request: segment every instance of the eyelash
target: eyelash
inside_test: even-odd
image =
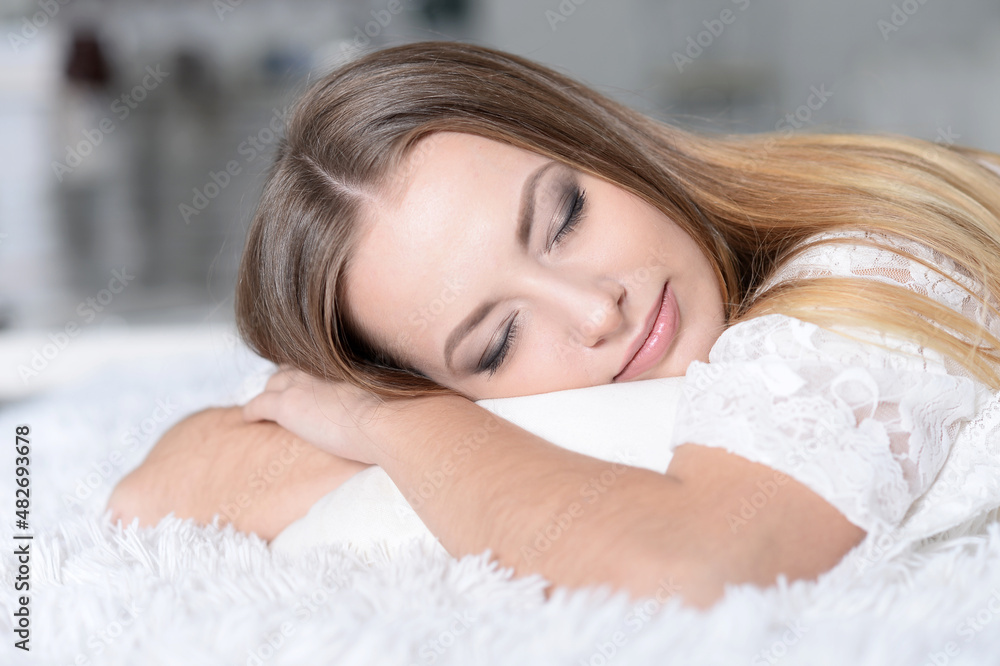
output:
[[[557,245],[567,233],[573,230],[582,217],[586,202],[586,192],[577,186],[573,186],[573,202],[567,220],[557,233],[552,242],[552,246]]]
[[[586,199],[586,192],[578,186],[574,186],[572,191],[573,195],[573,202],[567,219],[554,238],[550,247],[556,246],[569,233],[574,229],[582,217],[585,209]],[[517,334],[518,326],[518,320],[516,316],[505,334],[504,342],[500,349],[489,363],[478,370],[481,372],[488,372],[490,378],[497,372],[512,347]]]

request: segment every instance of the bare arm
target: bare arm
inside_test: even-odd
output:
[[[820,497],[801,484],[766,467],[718,449],[690,444],[678,447],[666,474],[603,461],[562,449],[462,398],[439,396],[412,400],[409,407],[373,423],[369,436],[378,444],[379,462],[449,552],[457,556],[491,549],[497,560],[520,575],[538,572],[557,585],[609,584],[641,597],[676,591],[689,603],[704,608],[718,599],[725,583],[772,584],[779,572],[792,579],[812,578],[835,565],[865,534]],[[234,526],[269,539],[306,512],[314,502],[368,465],[327,454],[272,422],[243,423],[237,407],[201,411],[178,424],[160,440],[145,462],[118,485],[108,505],[122,518],[139,516],[141,524],[154,523],[168,512],[206,522],[216,513],[231,513]],[[761,490],[758,484],[773,484],[776,492],[747,524],[734,531],[726,515],[739,512],[741,500]]]
[[[153,524],[172,511],[180,518],[193,518],[200,523],[209,523],[215,514],[222,516],[221,523],[231,522],[238,530],[254,532],[266,540],[274,538],[284,527],[305,514],[316,501],[368,465],[340,458],[317,448],[273,422],[244,423],[240,407],[209,408],[186,418],[174,426],[160,439],[144,461],[117,485],[109,500],[113,520],[138,518],[141,525]]]
[[[686,602],[704,608],[722,596],[724,583],[772,584],[780,572],[792,579],[811,579],[835,565],[866,534],[810,489],[770,468],[718,449],[690,444],[678,447],[666,474],[603,461],[560,448],[462,398],[438,396],[415,401],[412,406],[376,423],[377,463],[383,467],[448,551],[456,556],[490,549],[502,565],[513,567],[518,575],[538,572],[556,584],[574,586],[608,583],[638,596],[655,596],[672,577]],[[726,515],[739,511],[741,499],[760,491],[758,484],[774,484],[775,492],[752,520],[738,530],[733,530]]]

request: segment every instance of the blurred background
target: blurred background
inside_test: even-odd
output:
[[[0,363],[0,399],[41,388],[65,360],[64,349],[100,332],[232,323],[232,291],[241,246],[287,107],[311,80],[364,51],[410,41],[451,38],[498,48],[548,64],[639,110],[676,124],[706,131],[883,131],[1000,151],[1000,3],[996,0],[698,0],[283,0],[0,0]]]

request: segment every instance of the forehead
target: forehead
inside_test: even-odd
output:
[[[453,326],[478,303],[486,281],[502,264],[504,254],[514,248],[514,232],[523,179],[532,167],[546,160],[542,156],[495,141],[468,134],[441,132],[425,138],[413,148],[403,165],[392,195],[372,204],[346,279],[347,302],[352,315],[378,344],[385,345],[422,369],[443,368],[442,343]]]

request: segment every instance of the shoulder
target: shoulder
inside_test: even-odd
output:
[[[768,291],[780,285],[830,277],[857,279],[861,289],[866,281],[891,284],[933,297],[959,309],[968,298],[968,293],[954,281],[963,281],[972,288],[971,278],[946,257],[925,244],[899,235],[869,230],[850,229],[821,232],[808,237],[787,254],[772,274],[756,287],[754,299],[766,297]],[[740,359],[749,360],[772,355],[797,357],[824,349],[857,361],[859,356],[868,357],[873,351],[869,343],[887,341],[884,336],[872,330],[846,326],[837,327],[841,333],[847,331],[855,337],[852,343],[830,330],[787,314],[767,314],[740,321],[727,328],[717,341],[710,354],[711,362]]]
[[[866,282],[875,282],[905,289],[944,305],[972,321],[981,323],[995,335],[1000,334],[1000,322],[993,309],[1000,310],[1000,303],[986,288],[984,283],[963,266],[924,242],[886,232],[859,230],[843,230],[813,235],[801,243],[756,290],[755,298],[766,297],[767,291],[780,284],[825,277],[851,278],[857,281],[855,288],[864,290]]]
[[[779,285],[829,277],[855,279],[860,290],[866,282],[877,282],[903,288],[934,300],[974,319],[986,317],[980,305],[970,292],[983,293],[983,285],[949,258],[922,242],[886,232],[853,229],[822,232],[810,236],[791,252],[756,290],[755,298],[766,297],[768,291]],[[847,365],[864,365],[898,369],[919,367],[943,373],[945,367],[956,370],[950,362],[932,349],[874,327],[853,325],[844,322],[829,329],[786,314],[765,314],[736,323],[726,329],[710,351],[709,362],[746,361],[773,358],[835,362]]]
[[[955,282],[969,288],[976,288],[977,284],[970,273],[946,256],[922,242],[887,232],[862,230],[840,230],[819,233],[807,238],[780,264],[772,276],[759,287],[760,292],[785,281],[815,277],[858,277],[906,286],[918,292],[927,293],[927,287],[940,281]]]

